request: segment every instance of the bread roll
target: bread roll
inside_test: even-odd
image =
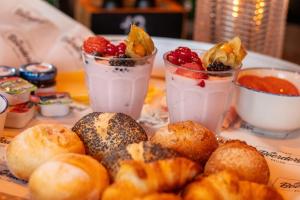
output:
[[[179,154],[173,150],[166,148],[163,147],[159,144],[155,144],[151,143],[148,141],[144,142],[143,140],[143,142],[130,144],[129,145],[104,156],[102,161],[101,162],[108,170],[111,176],[114,177],[118,171],[120,166],[121,162],[125,160],[133,160],[145,162],[150,162],[157,161],[157,160],[170,158],[179,157]]]
[[[129,144],[147,140],[147,136],[146,133],[140,125],[133,119],[129,116],[121,113],[107,113],[95,112],[89,114],[85,116],[76,123],[72,129],[73,131],[77,133],[84,143],[88,154],[101,161],[104,155],[109,154],[119,148],[121,148]]]
[[[84,154],[85,150],[83,144],[80,139],[75,133],[63,126],[58,124],[40,124],[27,129],[18,135],[12,140],[8,146],[6,153],[6,159],[7,165],[12,174],[17,177],[21,179],[27,180],[31,174],[39,165],[53,157],[59,154],[71,152],[76,153]]]
[[[126,161],[122,162],[120,169],[117,174],[114,183],[105,190],[102,200],[114,200],[118,199],[122,196],[122,200],[131,200],[138,197],[142,197],[149,194],[157,192],[166,192],[174,190],[179,188],[183,186],[194,178],[198,174],[202,172],[202,168],[196,163],[186,158],[179,157],[173,158],[155,161],[154,162],[146,163],[139,161]]]
[[[280,194],[273,188],[266,185],[260,184],[255,183],[247,181],[241,181],[236,174],[225,170],[208,176],[201,179],[190,184],[186,189],[183,194],[183,199],[186,200],[239,200],[283,200]]]
[[[172,123],[165,127],[160,128],[151,138],[151,142],[161,144],[162,146],[170,148],[193,160],[197,161],[203,164],[207,161],[212,152],[218,147],[217,139],[213,133],[202,125],[192,121],[186,121],[182,122]]]
[[[238,174],[241,179],[255,182],[260,183],[267,184],[269,180],[270,173],[269,168],[265,159],[254,147],[248,145],[244,142],[236,140],[232,140],[234,141],[229,141],[217,148],[215,152],[211,156],[207,162],[205,166],[205,171],[204,169],[205,174],[212,174],[223,170],[227,170],[232,171]]]
[[[109,183],[108,175],[106,169],[96,160],[89,156],[71,153],[67,153],[58,156],[46,162],[35,170],[29,180],[29,190],[31,199],[36,200],[100,200],[102,193]]]

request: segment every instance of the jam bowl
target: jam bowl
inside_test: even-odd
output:
[[[262,130],[262,133],[267,132],[268,135],[280,137],[280,135],[289,133],[300,129],[300,73],[296,71],[292,71],[283,69],[269,68],[248,68],[240,70],[235,81],[236,88],[235,103],[236,110],[241,119],[259,130]]]

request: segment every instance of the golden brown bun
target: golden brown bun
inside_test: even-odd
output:
[[[118,197],[122,196],[122,200],[132,200],[132,199],[156,192],[165,192],[174,190],[183,186],[190,181],[199,173],[202,171],[201,167],[197,164],[189,159],[183,158],[177,158],[161,160],[149,163],[145,163],[140,161],[124,161],[121,165],[120,170],[119,170],[115,179],[115,183],[106,189],[103,195],[103,200],[113,200],[118,199]]]
[[[135,143],[134,143],[122,148],[104,156],[102,161],[101,162],[108,170],[111,176],[114,177],[117,173],[120,167],[121,162],[125,160],[134,160],[146,162],[146,163],[168,158],[179,157],[179,154],[173,150],[166,148],[163,147],[159,144],[154,144],[148,141],[145,142]]]
[[[133,119],[129,116],[121,113],[108,113],[94,112],[85,116],[76,123],[72,129],[75,133],[76,132],[84,143],[87,153],[95,158],[100,161],[101,161],[104,155],[107,155],[119,148],[126,146],[129,144],[147,140],[147,136],[146,133],[140,125]]]
[[[30,197],[34,200],[88,200],[99,200],[104,190],[109,185],[109,178],[106,169],[96,160],[89,156],[70,153],[62,154],[46,162],[35,170],[30,178],[29,183]]]
[[[181,200],[181,197],[177,195],[169,193],[152,193],[154,194],[147,195],[143,197],[133,199],[136,200]]]
[[[59,154],[71,152],[84,154],[85,150],[83,144],[80,139],[75,133],[63,126],[58,124],[40,124],[27,129],[18,135],[12,140],[8,146],[6,153],[6,159],[7,165],[12,174],[17,177],[21,179],[28,180],[32,172],[41,164]]]
[[[208,175],[208,174],[212,174],[223,170],[227,170],[232,171],[238,174],[241,179],[255,182],[260,183],[267,184],[269,180],[270,173],[269,168],[265,159],[254,147],[250,146],[243,142],[236,140],[232,140],[234,141],[229,141],[222,145],[214,152],[206,163],[204,173]]]
[[[197,123],[190,121],[186,121],[182,122],[179,122],[171,124],[158,130],[153,136],[150,140],[154,143],[158,143],[165,147],[171,148],[180,153],[184,156],[204,164],[208,159],[211,154],[218,146],[217,140],[214,134],[209,130],[203,126]]]
[[[199,180],[192,183],[188,186],[183,194],[184,200],[283,200],[280,194],[273,188],[266,185],[251,182],[247,181],[240,181],[237,175],[231,172],[227,171],[222,171],[215,174],[212,174]]]

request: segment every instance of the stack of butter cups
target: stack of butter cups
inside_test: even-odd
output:
[[[36,86],[25,80],[19,77],[18,76],[18,72],[16,68],[5,66],[0,66],[0,94],[6,99],[9,106],[5,106],[5,100],[2,102],[4,105],[3,107],[7,107],[7,111],[0,113],[0,119],[2,114],[7,116],[3,123],[5,127],[14,128],[22,128],[28,124],[30,120],[34,117],[35,113],[35,109],[34,104],[30,102],[30,96],[32,92],[36,90]],[[1,107],[2,108],[2,104]]]
[[[35,95],[37,100],[36,102],[39,106],[41,115],[48,117],[59,117],[67,115],[69,112],[70,108],[71,99],[69,94],[64,92],[56,92],[56,81],[57,69],[54,65],[47,63],[31,63],[20,66],[20,76],[28,81],[33,84],[37,86],[37,90],[35,91]]]

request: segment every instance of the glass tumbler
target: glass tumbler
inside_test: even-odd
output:
[[[135,119],[139,118],[147,91],[153,63],[157,50],[155,49],[151,55],[140,58],[124,58],[102,57],[88,54],[82,51],[86,81],[92,110],[98,112],[119,112],[127,114]],[[113,41],[117,43],[122,41]]]
[[[164,54],[164,58],[166,73],[166,93],[168,110],[171,123],[188,120],[195,121],[204,125],[212,131],[217,132],[220,130],[226,111],[228,111],[232,98],[234,87],[233,81],[235,80],[237,73],[239,69],[235,69],[228,71],[217,72],[213,71],[193,70],[172,64],[165,58],[169,52]],[[202,50],[195,51],[201,55],[205,52]]]

